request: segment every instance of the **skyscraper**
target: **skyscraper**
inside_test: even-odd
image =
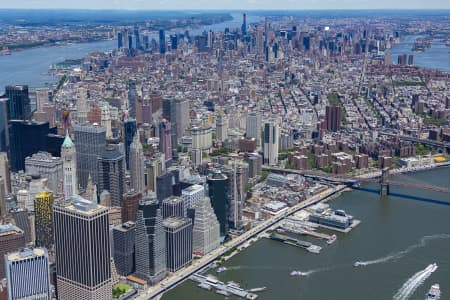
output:
[[[49,127],[49,123],[14,120],[9,121],[9,136],[10,146],[9,150],[11,167],[12,172],[17,172],[20,170],[25,170],[25,158],[39,151],[47,151],[47,135],[52,131]]]
[[[8,157],[6,152],[0,152],[0,177],[4,179],[4,188],[5,194],[10,194],[11,190],[10,167]]]
[[[171,124],[167,120],[163,120],[159,125],[160,145],[159,143],[160,152],[164,154],[166,162],[172,160],[172,143]]]
[[[223,171],[228,176],[228,199],[229,203],[228,207],[229,209],[228,218],[229,226],[234,229],[239,230],[243,229],[243,210],[246,196],[245,187],[248,181],[248,164],[240,161],[233,161],[230,166]]]
[[[186,116],[186,103],[182,101],[175,100],[174,98],[165,98],[163,101],[163,118],[170,123],[171,130],[170,132],[170,136],[172,153],[172,157],[177,157],[177,149],[179,134],[183,132],[187,127],[186,121],[185,119],[188,114]],[[181,124],[177,123],[179,122],[184,122]],[[177,111],[182,110],[184,111]]]
[[[229,228],[228,221],[229,209],[228,192],[228,177],[226,176],[218,170],[214,170],[213,173],[209,174],[207,178],[209,193],[209,195],[214,212],[219,222],[220,226],[220,233],[221,237],[227,236]]]
[[[278,124],[274,121],[267,121],[264,125],[264,144],[263,153],[264,157],[263,160],[264,164],[271,165],[275,165],[278,161],[279,129]]]
[[[133,141],[130,146],[129,161],[129,165],[131,180],[131,187],[137,192],[145,192],[145,174],[144,176],[145,165],[143,149],[142,145],[137,134],[134,137]]]
[[[203,186],[202,185],[194,184],[182,190],[182,198],[185,206],[187,210],[188,209],[195,205],[198,202],[202,200],[205,196],[205,190]]]
[[[193,208],[194,212],[193,225],[193,253],[197,255],[205,255],[220,246],[220,225],[212,207],[211,202],[209,197],[203,197],[201,200],[194,204]]]
[[[223,112],[222,112],[218,114],[216,121],[216,137],[217,141],[222,142],[224,142],[228,137],[228,120],[226,116],[225,116]]]
[[[341,107],[337,106],[326,106],[326,120],[327,130],[330,131],[339,131],[341,126]]]
[[[162,209],[162,213],[163,219],[165,219],[171,217],[184,217],[186,214],[186,208],[183,201],[180,197],[172,196],[163,200],[161,205]]]
[[[4,225],[0,225],[0,257],[3,259],[0,259],[0,278],[5,278],[5,262],[4,255],[10,252],[16,251],[20,248],[25,247],[25,239],[23,230],[11,224],[6,224]]]
[[[128,85],[128,95],[129,113],[129,117],[133,119],[136,119],[136,107],[138,95],[137,92],[136,82],[134,79],[130,79]]]
[[[35,230],[36,240],[35,244],[39,247],[44,247],[51,251],[53,248],[54,241],[53,232],[53,211],[54,197],[52,192],[42,191],[40,194],[36,195],[34,203],[35,219]]]
[[[63,162],[63,189],[65,200],[76,194],[78,194],[77,171],[76,153],[76,149],[67,131],[66,136],[61,148],[61,158]]]
[[[9,114],[8,116],[9,110],[9,99],[4,96],[0,96],[0,151],[4,152],[8,151],[9,143],[9,134],[8,130]]]
[[[28,92],[28,85],[18,85],[16,86],[6,86],[5,90],[5,94],[9,101],[9,110],[8,112],[10,120],[26,120],[30,119],[31,115],[31,109],[30,100]]]
[[[106,131],[103,126],[95,125],[78,125],[73,125],[73,130],[75,138],[76,154],[77,170],[78,184],[85,190],[90,175],[95,183],[98,183],[98,169],[97,159],[106,147]]]
[[[151,284],[155,284],[165,277],[167,273],[166,262],[166,244],[164,228],[162,222],[161,210],[159,208],[159,201],[152,195],[144,198],[140,205],[137,213],[136,232],[135,254],[136,262],[136,275],[141,278],[144,279]]]
[[[52,290],[50,282],[50,275],[49,260],[47,250],[44,248],[36,248],[32,249],[28,248],[24,248],[17,251],[9,253],[5,255],[6,272],[8,296],[8,299],[27,299],[52,300]]]
[[[189,264],[192,260],[192,220],[188,218],[178,217],[171,217],[163,220],[163,225],[165,230],[166,242],[166,262],[168,271],[175,272]]]
[[[142,193],[133,191],[129,191],[129,192],[123,195],[122,212],[121,210],[122,218],[122,222],[125,223],[129,221],[136,222],[136,213],[139,206],[139,204],[142,199]]]
[[[247,114],[246,131],[246,137],[249,138],[255,138],[257,142],[257,145],[260,146],[261,144],[261,118],[259,113],[255,112],[250,112]]]
[[[26,174],[31,175],[39,175],[43,178],[48,178],[47,187],[52,191],[56,193],[62,192],[63,182],[62,183],[63,175],[63,161],[58,157],[54,157],[48,152],[39,151],[31,156],[26,157],[25,162],[25,168]]]
[[[166,52],[166,40],[165,31],[162,29],[160,29],[159,32],[159,40],[160,54],[165,54]]]
[[[83,299],[96,300],[112,300],[111,268],[108,209],[95,203],[84,199],[79,196],[73,196],[70,204],[54,207],[53,216],[54,222],[57,274],[58,299],[63,300]]]
[[[132,274],[134,272],[135,256],[135,236],[136,226],[134,222],[129,221],[119,225],[115,226],[112,231],[113,235],[114,259],[115,264],[118,274],[125,276]]]
[[[122,49],[123,47],[123,32],[118,32],[117,35],[118,49]]]
[[[242,35],[246,35],[247,33],[247,17],[245,13],[243,15],[242,31]]]
[[[122,197],[124,193],[125,185],[125,166],[124,155],[113,145],[108,145],[100,155],[97,159],[98,161],[98,190],[102,191],[105,190],[109,191],[111,195],[111,202],[113,206],[122,206]]]
[[[190,123],[189,108],[189,101],[185,99],[178,99],[178,97],[175,101],[175,110],[176,118],[175,116],[176,130],[176,135],[175,144],[174,143],[174,141],[172,141],[172,145],[177,145],[176,144],[178,138],[183,136],[183,135],[188,128]]]
[[[137,131],[137,124],[135,119],[129,119],[124,122],[124,138],[125,150],[126,166],[128,170],[129,168],[130,145],[132,144],[132,143]]]

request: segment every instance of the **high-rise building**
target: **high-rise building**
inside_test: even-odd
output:
[[[275,165],[278,161],[279,136],[279,125],[274,121],[267,121],[264,125],[264,146],[263,151],[264,159],[263,157],[264,164],[271,165]]]
[[[43,178],[48,178],[47,187],[56,194],[62,192],[63,184],[63,162],[61,158],[57,157],[53,157],[50,153],[41,151],[36,153],[31,156],[26,157],[25,162],[25,168],[26,174],[31,175],[39,175]]]
[[[123,32],[118,32],[117,35],[118,49],[122,49],[123,47]]]
[[[79,88],[78,91],[78,96],[76,104],[76,118],[79,124],[84,124],[88,121],[87,116],[89,110],[89,106],[87,100],[89,93],[85,88]]]
[[[196,202],[193,207],[193,253],[197,255],[205,255],[220,246],[220,225],[212,207],[211,202],[209,197],[203,197],[200,201]]]
[[[208,175],[207,179],[209,192],[209,195],[214,212],[219,222],[220,226],[220,233],[221,237],[227,236],[229,228],[228,219],[229,211],[228,190],[229,186],[228,181],[228,177],[226,176],[218,170],[214,170],[214,172]]]
[[[161,175],[156,178],[157,192],[157,199],[158,199],[160,203],[165,199],[173,195],[180,195],[180,193],[176,193],[175,189],[179,186],[179,172],[176,170],[168,170],[167,172]]]
[[[136,134],[130,146],[129,161],[129,165],[131,181],[131,187],[137,192],[145,192],[145,177],[144,173],[145,167],[145,163],[144,159],[145,159],[143,151],[143,147],[141,143],[137,134]]]
[[[31,115],[31,109],[30,100],[28,92],[28,85],[17,85],[15,86],[6,86],[5,91],[5,95],[9,100],[9,110],[8,112],[10,120],[26,120],[30,119]]]
[[[111,195],[111,202],[113,206],[122,206],[122,197],[124,193],[125,185],[125,166],[124,155],[118,150],[116,146],[112,145],[108,145],[100,155],[98,158],[98,190],[102,191],[105,190],[109,191]]]
[[[162,29],[160,29],[159,32],[159,40],[160,54],[165,54],[166,52],[166,40],[165,31]]]
[[[9,134],[8,130],[9,114],[8,116],[9,108],[9,99],[4,96],[0,96],[0,151],[5,152],[9,151],[8,150],[9,144]]]
[[[4,182],[4,190],[5,194],[7,194],[11,193],[11,186],[10,171],[10,167],[8,157],[6,152],[0,152],[0,177],[3,178]]]
[[[24,248],[17,251],[9,253],[5,255],[6,273],[8,295],[8,299],[13,300],[26,299],[52,300],[52,290],[50,280],[50,267],[48,254],[46,248],[36,248],[32,249],[28,248]]]
[[[134,27],[134,31],[135,41],[136,49],[140,50],[141,48],[141,44],[139,32],[139,28],[136,24]]]
[[[76,194],[78,194],[77,171],[76,152],[76,148],[67,131],[66,136],[61,148],[61,159],[63,163],[63,189],[65,200]]]
[[[54,223],[57,275],[58,299],[63,300],[83,299],[96,300],[112,300],[111,269],[111,263],[109,231],[108,209],[95,203],[77,196],[73,196],[69,204],[54,207],[53,214]]]
[[[172,160],[172,147],[171,128],[171,124],[167,120],[163,120],[159,125],[159,132],[160,142],[159,147],[160,152],[164,154],[166,162]]]
[[[188,128],[190,124],[189,107],[189,101],[185,99],[176,99],[175,102],[175,111],[176,115],[175,119],[176,125],[176,138],[182,137],[185,132]],[[174,145],[174,143],[171,144]]]
[[[247,17],[245,13],[243,15],[242,31],[242,35],[246,35],[247,33]]]
[[[42,191],[40,194],[36,195],[34,203],[35,219],[35,229],[36,239],[35,244],[39,247],[44,247],[51,251],[53,248],[54,241],[53,232],[53,211],[54,197],[52,192]]]
[[[49,127],[49,123],[35,122],[16,120],[11,120],[9,123],[9,141],[10,143],[9,154],[12,172],[17,172],[20,170],[25,170],[25,158],[34,154],[40,151],[47,151],[47,144],[48,140],[47,135],[53,131]]]
[[[222,112],[218,114],[216,121],[216,137],[217,141],[222,142],[223,142],[228,139],[228,120],[226,116],[225,116],[223,112]]]
[[[25,247],[25,242],[24,231],[16,226],[9,224],[0,225],[0,256],[2,259],[0,259],[0,278],[5,278],[5,260],[3,259],[6,254],[10,252],[16,251],[21,248]]]
[[[182,198],[186,209],[190,208],[205,197],[205,190],[203,186],[202,185],[194,184],[182,190]]]
[[[137,124],[135,119],[129,119],[124,122],[124,135],[125,153],[126,163],[127,169],[129,169],[129,165],[130,147],[133,141],[137,131]]]
[[[31,229],[31,216],[26,208],[16,207],[9,211],[9,212],[13,219],[16,226],[21,229],[23,230],[25,238],[25,243],[27,244],[31,242],[31,236],[32,238]]]
[[[101,124],[106,130],[106,138],[108,139],[112,138],[112,131],[111,118],[110,105],[106,102],[104,102],[101,106]]]
[[[139,204],[142,199],[142,193],[138,192],[136,192],[132,190],[127,193],[123,195],[122,212],[122,222],[125,223],[129,221],[136,222],[136,213],[139,206]]]
[[[200,127],[196,126],[196,127],[191,128],[192,143],[192,149],[198,149],[204,152],[209,152],[211,147],[212,147],[212,128],[210,127]]]
[[[162,209],[162,213],[163,219],[165,219],[171,217],[182,217],[186,216],[186,208],[183,201],[180,197],[175,196],[171,196],[163,200],[161,205]]]
[[[73,125],[73,130],[75,139],[77,170],[77,176],[79,185],[85,190],[90,175],[94,183],[98,183],[98,166],[97,159],[104,150],[106,143],[106,131],[103,126],[95,125],[78,125]]]
[[[114,256],[114,260],[117,271],[119,275],[126,276],[131,274],[134,272],[135,256],[135,236],[136,226],[134,222],[129,221],[122,224],[115,226],[112,231],[113,238]]]
[[[166,262],[168,271],[175,272],[189,264],[192,260],[192,220],[188,218],[178,217],[171,217],[163,220],[163,225],[165,230],[166,242]]]
[[[341,124],[341,107],[337,106],[327,106],[326,109],[326,122],[327,130],[329,131],[333,131],[335,132],[340,130]]]
[[[157,178],[161,173],[162,175],[162,163],[160,159],[160,158],[155,157],[151,159],[147,161],[146,160],[145,166],[146,186],[146,190],[147,192],[151,191],[157,193],[158,188],[157,187]]]
[[[234,229],[239,230],[243,229],[243,210],[245,202],[246,197],[246,193],[245,188],[248,181],[248,164],[240,161],[232,161],[229,167],[226,167],[224,171],[228,178],[228,199],[229,203],[228,207],[229,209],[228,218],[229,226]]]
[[[136,230],[135,256],[136,260],[136,275],[141,278],[152,284],[155,284],[164,278],[167,274],[166,261],[166,243],[164,227],[163,228],[161,211],[159,207],[159,202],[153,194],[145,197],[141,203],[140,203],[137,215]]]

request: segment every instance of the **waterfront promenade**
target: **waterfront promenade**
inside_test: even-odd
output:
[[[247,241],[264,232],[283,219],[305,208],[327,199],[335,194],[344,190],[345,186],[341,185],[333,188],[330,188],[290,208],[283,213],[275,216],[259,224],[253,228],[239,236],[229,241],[215,250],[200,259],[196,260],[188,267],[176,273],[171,274],[155,286],[150,287],[137,298],[135,298],[141,300],[154,299],[166,292],[185,280],[193,274],[201,270],[233,248],[240,246],[247,242]]]

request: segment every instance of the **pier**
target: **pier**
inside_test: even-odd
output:
[[[331,236],[329,235],[313,231],[314,230],[309,229],[295,221],[287,218],[281,226],[281,228],[289,232],[302,235],[309,235],[316,238],[326,240],[330,240]]]
[[[257,299],[258,295],[251,292],[252,291],[264,291],[266,288],[258,288],[247,291],[243,289],[237,284],[233,282],[230,282],[226,284],[211,276],[206,276],[196,273],[189,278],[193,281],[197,282],[199,287],[207,290],[216,289],[216,293],[226,296],[234,295],[244,299]]]

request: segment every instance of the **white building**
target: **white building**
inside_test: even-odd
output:
[[[61,148],[61,158],[63,162],[63,179],[64,183],[63,185],[64,195],[66,199],[67,199],[76,194],[78,194],[77,173],[76,153],[76,149],[68,133],[67,133],[64,141]]]
[[[205,255],[210,252],[219,247],[220,243],[220,226],[211,204],[209,197],[203,197],[200,201],[196,203],[193,207],[195,209],[195,213],[193,231],[193,253],[197,255]]]
[[[28,175],[39,175],[43,178],[48,178],[47,187],[55,193],[62,192],[63,187],[62,183],[63,173],[63,163],[60,157],[53,157],[49,152],[39,152],[34,154],[30,157],[26,157],[25,162],[25,170]]]
[[[225,116],[223,112],[220,112],[217,117],[216,120],[216,137],[217,141],[222,142],[228,139],[228,120],[226,116]]]
[[[181,197],[184,203],[186,209],[193,207],[193,206],[205,197],[205,192],[204,187],[200,185],[195,184],[187,188],[182,190],[182,195]]]
[[[205,127],[193,127],[192,129],[191,127],[192,143],[192,149],[199,149],[203,151],[209,151],[212,145],[212,129],[209,127],[203,128]]]

